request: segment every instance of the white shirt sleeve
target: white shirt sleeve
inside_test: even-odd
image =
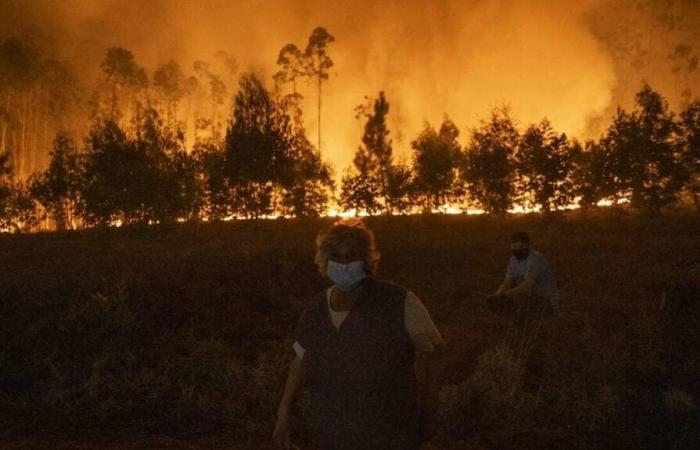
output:
[[[409,291],[405,300],[405,317],[404,317],[406,329],[414,344],[416,353],[434,351],[436,346],[442,342],[442,338],[424,305],[421,301],[414,293]]]

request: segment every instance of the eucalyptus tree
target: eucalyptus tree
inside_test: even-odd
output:
[[[163,115],[169,127],[177,127],[177,117],[178,105],[187,92],[186,79],[179,65],[171,59],[168,63],[161,66],[156,69],[153,76],[153,87],[163,105]]]
[[[295,44],[287,44],[280,50],[277,61],[277,64],[280,68],[273,76],[276,88],[279,92],[284,102],[287,103],[292,113],[292,116],[298,126],[304,126],[301,124],[302,118],[301,102],[303,97],[299,92],[297,86],[298,80],[307,75],[306,64],[302,51]],[[282,93],[286,85],[291,88],[291,93]]]
[[[37,131],[36,123],[40,113],[37,109],[37,100],[41,85],[40,81],[43,73],[41,58],[36,48],[18,39],[10,38],[0,42],[0,151],[9,151],[11,160],[14,167],[13,176],[23,177],[28,170],[28,161],[35,150],[36,145],[32,145],[32,139]]]
[[[220,75],[214,72],[211,65],[204,61],[198,60],[193,63],[194,77],[188,80],[187,87],[193,94],[195,101],[193,113],[194,125],[194,141],[196,142],[201,139],[212,139],[217,141],[223,139],[223,130],[225,123],[224,117],[221,112],[228,103],[228,88]]]
[[[318,27],[313,30],[303,54],[306,65],[306,72],[310,78],[315,78],[317,87],[318,95],[318,149],[321,150],[321,127],[322,93],[322,83],[329,78],[329,70],[334,64],[327,51],[330,44],[336,40],[324,27]]]
[[[101,111],[99,105],[101,92],[97,92],[97,115],[104,115],[108,120],[119,121],[129,113],[137,117],[137,122],[143,103],[138,97],[144,91],[148,84],[148,78],[144,68],[138,65],[132,52],[120,47],[109,47],[106,52],[105,56],[100,65],[102,71],[104,88],[108,91],[109,98],[107,111]]]

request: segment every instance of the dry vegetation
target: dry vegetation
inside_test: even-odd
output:
[[[324,284],[313,264],[313,237],[330,221],[251,221],[26,235],[0,236],[0,421],[1,448],[267,448],[275,408],[283,385],[294,323],[301,309]],[[700,360],[697,350],[697,305],[672,320],[671,326],[660,326],[659,302],[666,286],[700,282],[700,223],[696,217],[641,218],[622,211],[606,211],[604,216],[523,217],[513,218],[419,216],[369,219],[382,253],[381,275],[411,288],[423,299],[448,343],[441,369],[440,421],[432,448],[686,448],[697,444]],[[553,267],[562,290],[562,310],[558,319],[530,323],[529,332],[517,334],[506,318],[488,312],[478,294],[494,291],[503,274],[509,253],[506,238],[515,229],[528,230]],[[301,420],[297,435],[301,447],[309,435]],[[304,417],[308,405],[302,400],[299,414]]]

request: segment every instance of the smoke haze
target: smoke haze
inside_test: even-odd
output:
[[[32,41],[50,56],[70,61],[84,80],[94,79],[107,46],[127,47],[149,71],[173,58],[190,72],[193,60],[214,61],[219,50],[237,59],[239,72],[253,70],[270,82],[279,50],[289,42],[303,48],[313,27],[324,26],[336,39],[328,51],[335,64],[324,88],[323,153],[339,170],[350,164],[361,135],[361,124],[355,119],[354,106],[384,90],[390,103],[390,125],[396,154],[407,156],[413,139],[427,120],[436,125],[446,113],[462,130],[462,137],[497,105],[508,103],[522,126],[547,116],[556,128],[578,138],[597,137],[616,105],[629,105],[644,79],[668,98],[674,108],[695,92],[699,73],[693,68],[694,42],[699,41],[691,24],[698,23],[700,3],[695,1],[589,0],[580,1],[530,0],[500,1],[470,0],[332,1],[310,0],[275,1],[113,0],[4,0],[0,5],[0,38],[15,36]],[[312,142],[316,133],[315,94],[313,86],[301,87],[306,98],[305,119]],[[229,82],[230,92],[237,88]]]

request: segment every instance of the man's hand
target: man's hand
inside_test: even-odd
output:
[[[507,310],[513,306],[513,299],[509,296],[504,293],[497,293],[487,297],[486,302],[489,310],[495,313],[498,312],[502,312]]]
[[[290,450],[290,427],[289,412],[285,410],[279,411],[273,434],[273,443],[278,450]]]

